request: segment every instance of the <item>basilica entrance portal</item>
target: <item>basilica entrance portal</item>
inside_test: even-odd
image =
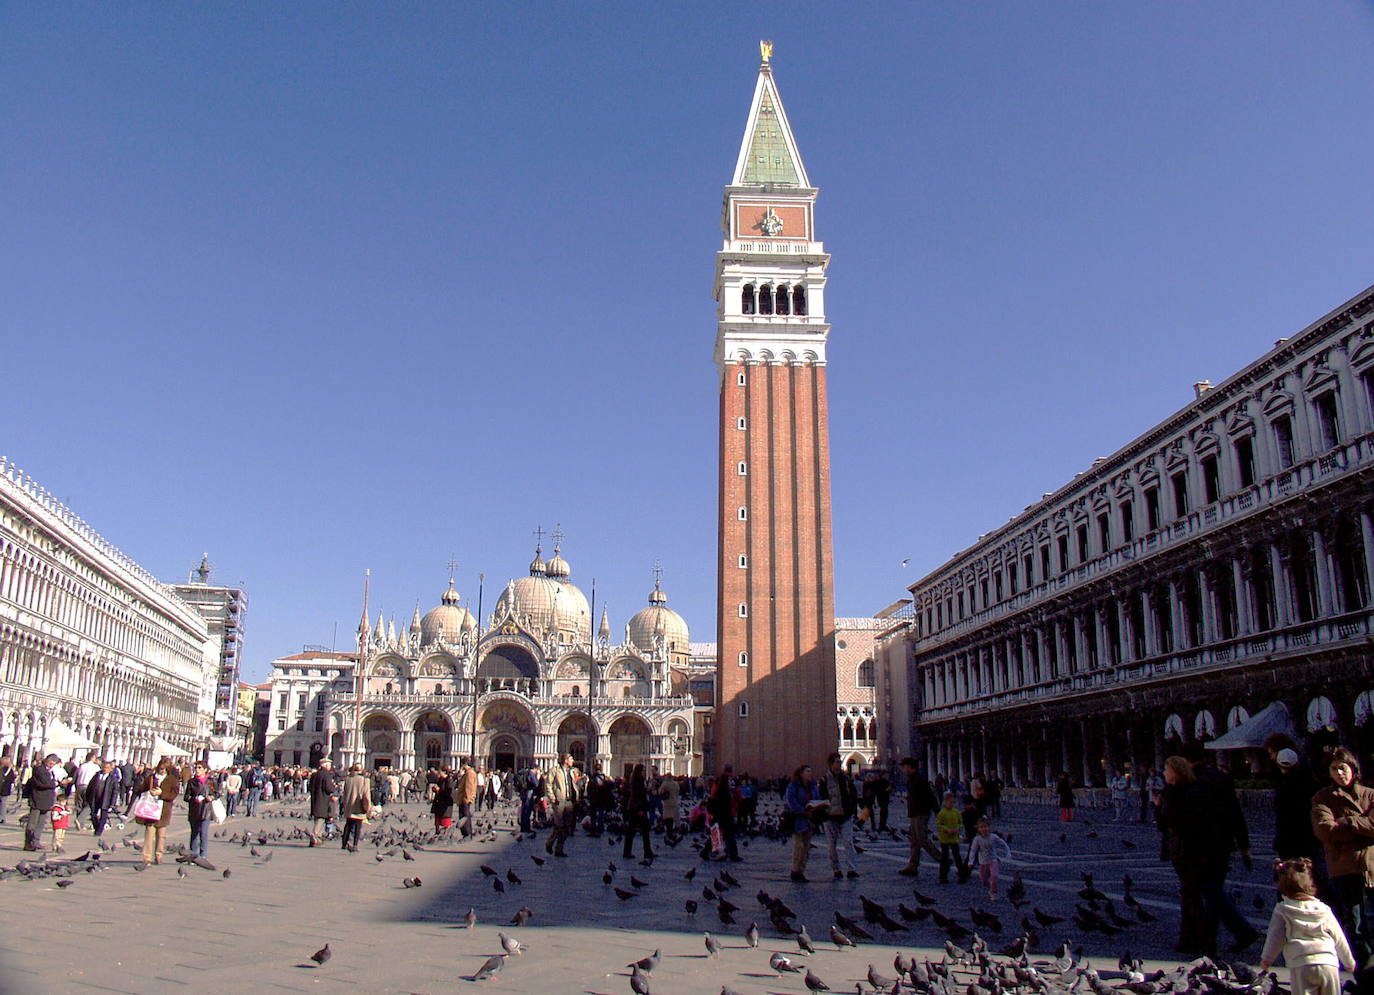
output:
[[[533,759],[534,731],[533,716],[524,708],[510,700],[500,700],[490,703],[482,712],[479,720],[480,740],[480,754],[488,765],[500,769],[512,770],[532,765]]]
[[[492,738],[488,762],[489,768],[502,771],[512,771],[516,769],[520,747],[518,742],[514,737],[507,735],[502,735]]]

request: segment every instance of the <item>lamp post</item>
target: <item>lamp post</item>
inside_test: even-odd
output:
[[[472,664],[472,710],[469,755],[475,771],[478,722],[477,718],[479,691],[478,684],[479,649],[482,635],[481,622],[484,586],[484,574],[479,573],[478,611],[476,620]]]
[[[598,736],[593,717],[593,684],[596,661],[596,618],[595,614],[596,596],[596,581],[593,576],[591,587],[591,598],[589,622],[589,661],[587,691],[588,707],[587,711],[586,764],[589,769],[584,772],[589,775],[594,766],[594,760],[598,744]]]
[[[362,730],[361,725],[362,699],[366,667],[366,660],[368,640],[364,634],[365,629],[360,625],[359,651],[357,667],[355,671],[355,718],[352,757],[352,762],[362,765],[364,757],[362,746]],[[370,585],[370,567],[365,572],[365,581],[363,615],[364,620],[368,618]]]

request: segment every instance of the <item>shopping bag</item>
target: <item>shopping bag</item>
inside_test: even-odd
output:
[[[227,812],[225,804],[220,798],[213,798],[210,803],[211,817],[216,824],[221,824],[227,819]]]

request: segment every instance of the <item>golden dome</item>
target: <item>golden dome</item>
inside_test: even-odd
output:
[[[649,596],[649,604],[634,615],[629,622],[629,632],[632,643],[642,652],[649,653],[655,649],[656,638],[661,634],[665,650],[671,653],[688,653],[689,633],[687,623],[679,614],[667,606],[667,599],[657,583]]]

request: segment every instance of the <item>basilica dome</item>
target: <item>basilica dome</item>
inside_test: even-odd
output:
[[[563,641],[589,641],[591,637],[590,609],[585,595],[567,579],[570,573],[567,562],[556,554],[547,564],[538,553],[531,564],[529,576],[512,580],[497,600],[496,613],[500,617],[508,612],[521,620],[527,619],[532,628],[541,633],[552,630],[564,637]],[[551,564],[558,573],[557,579],[546,572]]]
[[[634,615],[629,622],[629,632],[632,644],[642,652],[648,653],[654,651],[656,638],[661,633],[665,650],[671,653],[687,654],[689,644],[689,631],[686,622],[678,613],[667,606],[667,599],[656,581],[655,587],[649,596],[649,604]]]
[[[441,604],[427,613],[420,621],[421,639],[422,645],[430,645],[440,641],[451,643],[457,642],[462,632],[471,632],[476,626],[475,620],[469,611],[459,604],[460,597],[450,582],[449,587],[441,597]]]

